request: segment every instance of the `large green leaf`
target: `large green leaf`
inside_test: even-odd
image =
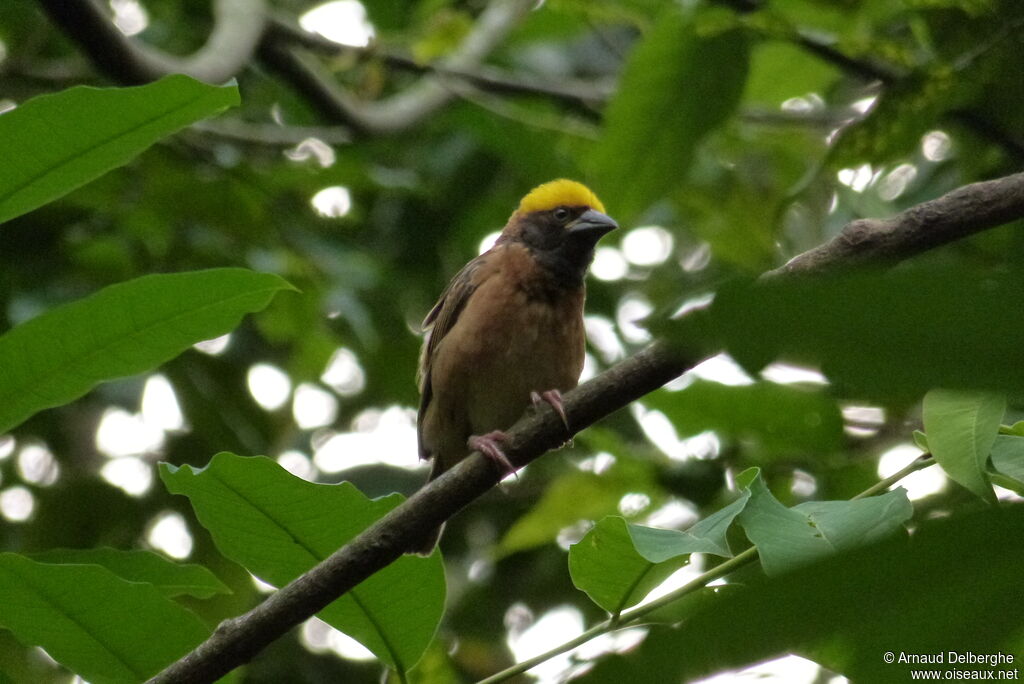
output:
[[[772,496],[762,478],[759,469],[752,468],[739,475],[737,480],[750,494],[750,499],[739,516],[739,521],[751,542],[757,547],[762,566],[767,574],[776,574],[819,558],[887,537],[903,529],[903,524],[913,515],[913,508],[902,487],[882,495],[851,501],[821,501],[803,503],[788,509]]]
[[[987,501],[994,502],[995,496],[989,479],[987,465],[990,452],[997,436],[1006,407],[1006,401],[1004,395],[994,393],[939,390],[933,390],[926,394],[923,404],[923,419],[929,449],[936,460],[952,479]]]
[[[744,506],[748,497],[745,493],[742,498],[700,521],[686,531],[654,528],[627,523],[622,517],[614,516],[605,517],[577,543],[570,548],[569,569],[574,585],[586,593],[595,603],[614,615],[640,601],[655,587],[676,570],[687,563],[691,553],[710,553],[727,557],[731,555],[726,538],[728,527]]]
[[[24,644],[41,646],[56,660],[91,682],[139,682],[156,673],[204,640],[210,633],[197,616],[164,596],[150,584],[125,581],[105,568],[95,565],[57,565],[36,562],[15,554],[3,553],[0,558],[0,625],[9,630]]]
[[[310,483],[292,475],[268,458],[219,453],[205,469],[161,464],[160,475],[170,492],[188,496],[200,522],[210,531],[220,551],[269,584],[281,587],[320,562],[402,501],[400,494],[369,500],[349,482],[332,485]],[[335,601],[317,615],[362,643],[390,666],[405,672],[419,659],[431,641],[444,610],[445,582],[441,556],[436,552],[428,558],[405,555]]]
[[[605,130],[590,160],[597,188],[612,212],[621,221],[629,222],[655,201],[665,196],[682,184],[698,143],[733,112],[741,96],[747,71],[749,52],[748,36],[739,29],[707,25],[701,11],[693,8],[681,9],[678,3],[670,3],[660,15],[654,26],[632,52],[625,67],[617,94],[607,108]]]
[[[740,386],[729,386],[698,380],[678,392],[660,390],[643,399],[645,403],[664,412],[682,434],[693,435],[710,429],[733,439],[754,439],[767,449],[778,452],[807,451],[819,452],[839,450],[843,443],[843,420],[836,401],[823,391],[806,389],[766,382]]]
[[[892,538],[806,566],[785,575],[764,579],[708,602],[678,629],[654,627],[641,647],[629,655],[612,655],[579,680],[590,684],[631,681],[694,681],[715,672],[737,668],[788,653],[799,652],[858,682],[909,682],[911,665],[899,662],[900,654],[971,653],[979,654],[1020,653],[1024,616],[1006,603],[1024,590],[1020,569],[1024,563],[1024,507],[1016,506],[1008,510],[990,510],[965,517],[928,522],[911,537]],[[953,665],[959,670],[1013,670],[1019,663],[995,666]],[[927,669],[951,669],[948,661]],[[895,663],[886,663],[886,654],[891,653]]]
[[[126,163],[160,139],[188,125],[239,103],[237,86],[211,86],[182,75],[172,75],[153,83],[137,87],[100,89],[80,86],[58,93],[36,97],[0,117],[0,135],[4,148],[4,162],[0,166],[0,223],[32,210],[67,193],[113,169]]]
[[[710,309],[666,326],[666,333],[684,345],[716,338],[734,358],[752,373],[779,357],[818,365],[831,381],[836,395],[871,399],[913,401],[934,387],[1017,390],[1024,385],[1024,365],[1008,361],[1018,357],[1024,335],[1024,318],[1013,313],[1006,303],[1024,301],[1024,278],[1013,272],[1002,273],[944,265],[899,268],[888,272],[869,271],[780,279],[728,286],[719,291]]]
[[[146,371],[170,359],[196,343],[226,333],[236,326],[244,314],[262,309],[278,291],[292,287],[276,275],[257,273],[235,267],[185,273],[151,275],[110,286],[88,297],[55,308],[20,325],[0,337],[0,434],[14,427],[39,410],[61,405],[77,398],[102,381]]]
[[[142,582],[152,584],[165,596],[190,595],[199,598],[208,598],[216,594],[232,592],[210,571],[201,565],[176,563],[154,552],[141,550],[121,550],[110,548],[89,549],[56,549],[30,554],[33,561],[55,564],[86,564],[103,566],[122,579],[132,582]]]

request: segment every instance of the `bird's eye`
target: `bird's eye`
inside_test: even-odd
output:
[[[567,221],[570,217],[570,211],[564,207],[560,207],[554,210],[553,215],[556,220],[563,223]]]

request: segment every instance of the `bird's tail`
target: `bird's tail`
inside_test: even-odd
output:
[[[409,547],[407,552],[422,556],[428,556],[432,554],[439,540],[444,529],[444,524],[432,530]],[[432,468],[427,480],[428,483],[435,479],[443,473],[445,469],[441,463],[441,459],[435,456],[433,463]]]

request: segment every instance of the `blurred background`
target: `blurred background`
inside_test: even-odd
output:
[[[186,56],[201,49],[212,32],[231,32],[233,11],[261,16],[257,41],[215,60],[239,83],[243,106],[185,131],[74,194],[0,227],[0,332],[52,307],[141,274],[234,265],[281,274],[302,291],[283,294],[229,335],[199,345],[151,375],[108,383],[68,406],[44,412],[0,439],[0,550],[35,551],[57,547],[149,548],[212,568],[236,593],[189,605],[211,623],[251,608],[267,587],[219,555],[183,497],[170,497],[154,474],[157,461],[203,466],[217,451],[268,455],[299,477],[320,482],[350,480],[369,496],[416,491],[427,475],[416,455],[414,378],[422,319],[455,271],[490,244],[522,195],[535,185],[564,175],[588,183],[624,228],[601,242],[588,282],[586,379],[650,342],[645,324],[706,300],[715,287],[737,275],[756,275],[828,239],[854,217],[887,216],[966,183],[1019,170],[1024,157],[1024,82],[1020,71],[1024,6],[1014,0],[755,0],[671,3],[660,0],[337,0],[321,4],[281,0],[239,8],[229,1],[0,2],[0,113],[34,96],[78,85],[108,86],[140,82],[152,74],[132,63],[139,53]],[[915,405],[877,406],[837,400],[817,371],[776,364],[752,378],[723,355],[579,435],[573,444],[532,464],[450,522],[443,544],[449,586],[448,613],[426,662],[436,682],[477,679],[573,636],[603,616],[570,582],[566,549],[604,514],[680,529],[728,502],[730,474],[757,464],[783,503],[849,497],[918,456],[910,435],[918,420]],[[315,619],[269,648],[244,670],[245,682],[378,681],[379,668],[358,645]],[[1021,251],[1020,226],[1005,226],[926,257],[987,265]],[[71,675],[0,630],[0,669],[16,682],[70,681]],[[932,468],[905,482],[920,516],[938,515],[971,497]],[[743,675],[792,682],[829,681],[811,662],[789,657]],[[60,27],[98,11],[112,32]],[[534,672],[554,682],[576,665],[563,657]],[[590,645],[591,650],[627,648],[640,634],[628,632]],[[701,569],[698,561],[669,581],[676,584]]]

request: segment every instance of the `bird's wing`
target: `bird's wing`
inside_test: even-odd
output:
[[[481,267],[487,262],[489,253],[485,253],[469,262],[451,281],[424,320],[422,326],[426,334],[420,357],[417,375],[417,380],[421,394],[421,399],[418,413],[417,428],[420,459],[428,459],[432,456],[424,447],[422,436],[422,428],[424,416],[432,398],[430,371],[434,352],[440,342],[454,326],[470,297],[480,284]]]

